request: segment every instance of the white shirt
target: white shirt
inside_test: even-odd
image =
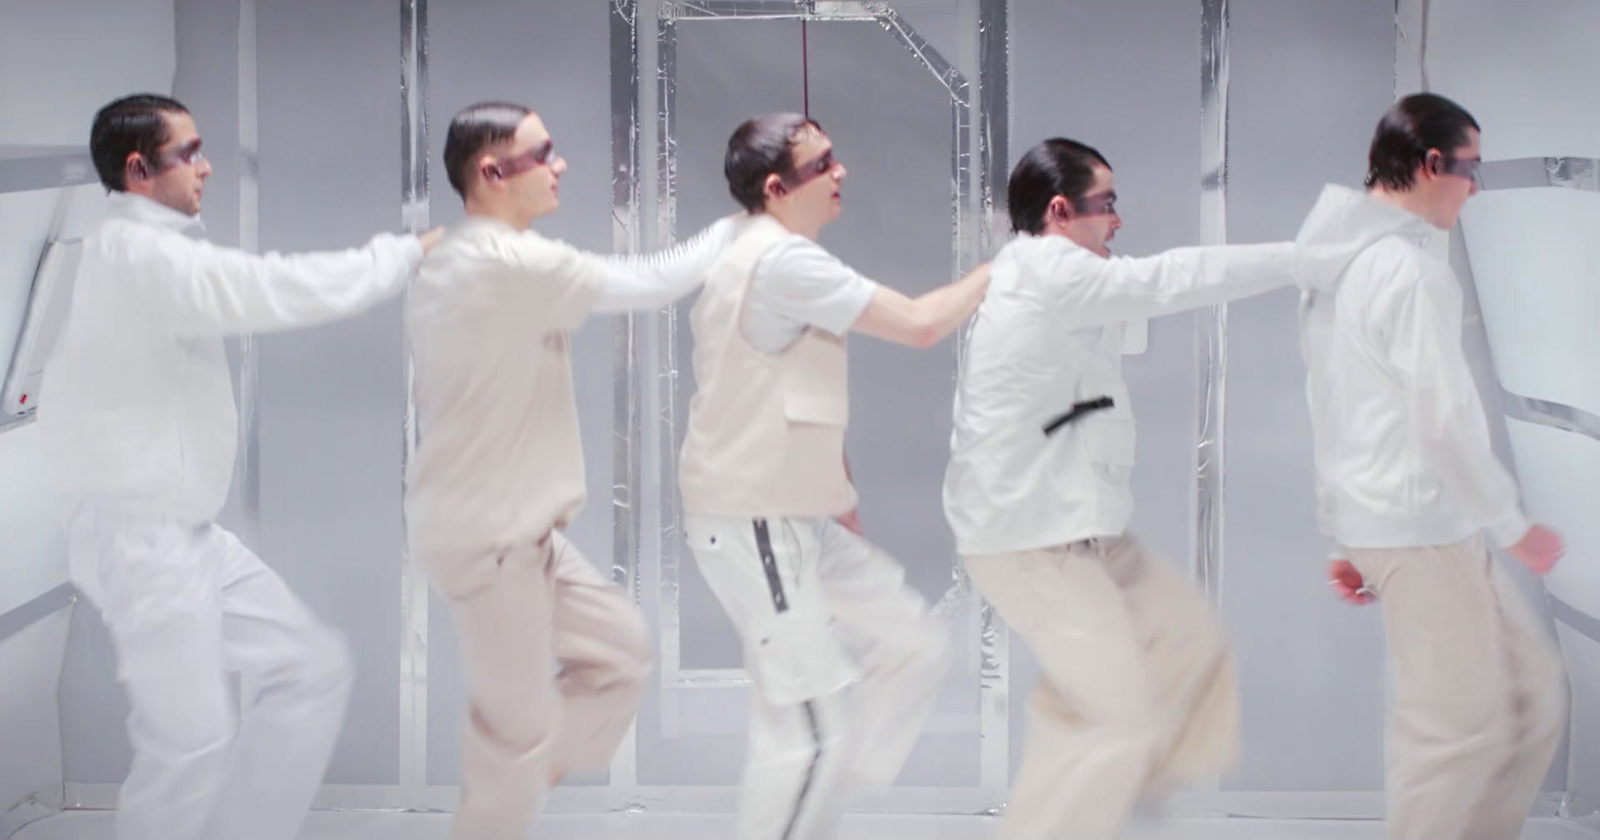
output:
[[[1515,482],[1492,452],[1486,419],[1462,346],[1462,291],[1449,265],[1434,253],[1445,232],[1408,212],[1346,187],[1328,186],[1297,238],[1302,254],[1296,277],[1302,288],[1301,343],[1308,370],[1307,391],[1315,443],[1319,517],[1323,531],[1344,548],[1386,548],[1433,546],[1459,542],[1484,529],[1499,546],[1518,542],[1528,529]]]
[[[356,313],[400,292],[423,255],[416,237],[379,234],[364,248],[332,253],[258,256],[189,238],[199,220],[140,196],[121,192],[110,195],[106,218],[85,241],[68,321],[45,371],[38,419],[44,450],[55,479],[67,494],[103,497],[128,508],[197,523],[211,521],[227,500],[237,442],[237,416],[222,336],[316,324]]]
[[[815,327],[840,336],[847,334],[870,303],[878,285],[851,268],[814,241],[793,232],[760,257],[748,295],[743,324],[746,339],[765,352],[778,353],[794,342],[807,327]],[[716,258],[746,227],[751,216],[740,214],[718,220],[693,237],[654,255],[608,258],[605,284],[594,311],[612,313],[663,306],[699,287]]]
[[[1007,553],[1062,545],[1094,537],[1122,535],[1131,517],[1133,505],[1129,483],[1135,448],[1134,418],[1121,368],[1125,322],[1215,304],[1288,285],[1293,280],[1293,247],[1288,244],[1182,248],[1145,258],[1103,258],[1063,237],[1023,235],[1003,248],[992,263],[990,287],[975,316],[955,401],[951,459],[944,484],[944,508],[962,556]],[[1078,403],[1109,396],[1115,406],[1089,413],[1047,435],[1043,427]]]
[[[758,262],[751,283],[743,326],[746,338],[756,347],[769,353],[778,353],[794,342],[807,327],[815,327],[838,336],[846,335],[870,303],[878,285],[855,271],[814,241],[798,234],[791,234],[767,251]]]
[[[620,312],[664,306],[699,287],[733,230],[730,220],[722,220],[678,247],[659,254],[605,258],[485,216],[471,216],[452,228],[423,264],[408,300],[407,327],[414,366],[413,390],[419,419],[419,449],[408,467],[407,519],[414,549],[421,555],[457,554],[519,544],[568,525],[586,502],[586,482],[567,335],[592,312]]]

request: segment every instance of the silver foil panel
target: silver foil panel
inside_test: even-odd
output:
[[[1526,397],[1502,388],[1501,393],[1503,407],[1507,417],[1525,422],[1542,425],[1587,436],[1600,441],[1600,417],[1588,411],[1559,403]]]
[[[997,251],[1010,224],[1003,197],[1009,169],[1009,73],[1010,51],[1008,0],[980,0],[978,10],[979,66],[977,115],[979,160],[976,198],[978,215],[976,260],[990,259]],[[1010,788],[1010,677],[1009,630],[994,608],[974,593],[978,609],[978,650],[980,762],[978,787],[992,802],[987,813],[999,813]],[[958,334],[958,379],[965,356],[967,329]],[[957,575],[965,579],[964,569],[957,568]]]
[[[1197,312],[1198,415],[1195,464],[1196,468],[1195,524],[1192,576],[1214,601],[1220,598],[1224,528],[1226,352],[1227,308],[1225,304]],[[1228,83],[1228,35],[1229,13],[1227,0],[1202,0],[1201,145],[1201,182],[1200,245],[1218,245],[1227,243]]]
[[[399,777],[402,801],[416,807],[426,794],[428,693],[429,582],[424,571],[410,554],[407,529],[402,538],[405,548],[401,561],[401,603]],[[401,0],[400,89],[401,101],[402,223],[411,232],[425,231],[429,224],[427,76],[427,0]],[[408,345],[401,481],[415,454],[419,436],[416,407],[413,400],[414,369]]]
[[[1567,157],[1529,157],[1482,162],[1480,170],[1484,190],[1496,190],[1552,187],[1600,193],[1600,159]]]
[[[617,319],[613,349],[613,544],[612,581],[627,592],[635,607],[642,604],[639,575],[641,519],[642,413],[642,355],[646,318],[630,312]],[[618,254],[638,253],[640,245],[639,151],[638,16],[637,0],[612,0],[609,19],[612,132],[613,251]],[[631,728],[610,763],[609,785],[625,794],[638,786],[636,732]]]
[[[237,83],[239,150],[239,248],[254,254],[259,248],[259,210],[258,119],[256,37],[256,0],[239,0]],[[235,492],[240,511],[240,540],[258,553],[261,546],[260,445],[258,429],[259,351],[254,335],[246,334],[236,339],[240,357],[238,435],[241,446],[240,461],[235,476]]]

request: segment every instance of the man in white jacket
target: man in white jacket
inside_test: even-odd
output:
[[[197,840],[218,837],[288,840],[296,835],[332,752],[348,696],[351,662],[342,636],[313,616],[269,567],[214,521],[229,492],[236,445],[236,411],[222,337],[310,325],[352,315],[400,292],[424,255],[418,237],[381,234],[361,249],[334,253],[257,256],[196,240],[204,182],[210,173],[194,121],[183,104],[162,96],[138,95],[111,102],[96,115],[89,147],[100,178],[111,194],[107,218],[86,240],[67,325],[46,373],[38,424],[49,465],[65,495],[72,581],[101,612],[116,645],[119,678],[128,692],[133,765],[122,787],[117,819],[118,840]],[[236,722],[227,675],[232,670],[246,675],[242,714]]]
[[[516,103],[486,102],[467,107],[451,121],[443,153],[446,173],[468,212],[424,263],[408,302],[407,329],[414,361],[420,444],[408,468],[406,508],[410,545],[451,608],[469,681],[470,704],[464,739],[461,801],[450,834],[458,840],[512,840],[523,837],[547,787],[571,771],[606,768],[631,723],[651,667],[648,632],[628,594],[605,578],[563,535],[586,501],[586,482],[567,334],[593,314],[657,309],[698,288],[735,224],[727,218],[665,255],[607,259],[530,230],[531,223],[559,208],[559,181],[567,166],[539,115]]]
[[[1043,671],[1031,703],[1028,745],[999,834],[1017,840],[1109,840],[1142,797],[1157,798],[1177,785],[1224,771],[1236,755],[1238,713],[1231,651],[1206,598],[1160,558],[1125,533],[1134,506],[1129,484],[1134,459],[1135,423],[1121,367],[1125,322],[1194,309],[1286,286],[1293,280],[1291,244],[1179,248],[1145,258],[1112,257],[1109,244],[1119,227],[1113,171],[1096,149],[1057,137],[1028,150],[1009,177],[1007,200],[1016,237],[994,258],[991,287],[977,313],[955,402],[951,457],[944,486],[944,510],[975,586],[1033,649]]]
[[[1396,840],[1510,840],[1517,837],[1557,748],[1565,716],[1564,676],[1555,652],[1485,549],[1483,534],[1538,574],[1548,571],[1564,551],[1559,536],[1523,516],[1515,483],[1491,450],[1486,420],[1462,347],[1462,291],[1444,255],[1444,242],[1466,200],[1478,190],[1479,126],[1464,109],[1443,97],[1423,93],[1402,99],[1382,117],[1371,144],[1366,192],[1329,185],[1300,230],[1297,281],[1302,288],[1301,340],[1308,371],[1307,394],[1314,434],[1321,528],[1334,542],[1329,582],[1353,604],[1381,600],[1396,684],[1388,767],[1390,837]]]
[[[914,744],[944,670],[944,633],[893,559],[863,538],[855,521],[856,497],[843,457],[849,410],[846,333],[858,332],[908,346],[930,347],[958,328],[981,299],[988,282],[987,266],[915,299],[865,278],[816,243],[820,230],[840,215],[845,169],[819,125],[800,114],[771,114],[745,121],[729,139],[724,168],[731,194],[748,212],[709,277],[691,316],[696,384],[680,468],[685,537],[699,568],[740,635],[753,684],[748,744],[741,796],[738,840],[824,840],[835,835],[847,787],[891,785]]]

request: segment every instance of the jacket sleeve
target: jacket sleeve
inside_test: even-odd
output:
[[[1050,285],[1053,308],[1072,326],[1086,326],[1158,316],[1216,304],[1290,285],[1294,279],[1293,243],[1176,248],[1151,257],[1102,259],[1079,249],[1051,251],[1052,264],[1039,267],[1046,277],[1059,278]]]
[[[735,232],[733,219],[723,219],[709,226],[694,237],[668,249],[647,255],[606,257],[606,274],[594,307],[595,312],[614,313],[661,308],[700,288],[712,266],[721,255]]]
[[[257,255],[173,234],[145,235],[129,244],[134,269],[129,279],[142,285],[141,293],[156,302],[177,334],[218,335],[273,331],[322,323],[355,314],[401,292],[423,258],[422,246],[415,236],[378,235],[362,247],[343,251],[286,255],[275,253]]]
[[[1462,296],[1454,278],[1418,269],[1411,289],[1395,298],[1393,317],[1388,319],[1391,361],[1406,381],[1410,424],[1423,461],[1442,484],[1442,492],[1504,548],[1519,541],[1530,526],[1521,509],[1517,485],[1491,449],[1484,411],[1462,347]]]

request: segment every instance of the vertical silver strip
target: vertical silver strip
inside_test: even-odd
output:
[[[952,247],[952,275],[957,278],[977,263],[978,242],[976,221],[980,214],[973,200],[972,155],[973,129],[971,113],[970,86],[966,78],[930,44],[896,14],[892,8],[885,6],[879,11],[878,23],[895,37],[926,67],[938,78],[951,94],[952,195],[951,200]],[[956,341],[956,363],[952,367],[953,377],[958,375],[964,340],[964,333]]]
[[[977,606],[979,651],[980,753],[979,784],[981,792],[990,799],[991,807],[986,813],[999,814],[1008,795],[1010,766],[1009,749],[1010,731],[1009,708],[1009,631],[1002,619],[989,603],[976,596],[973,603]]]
[[[978,21],[979,56],[978,89],[979,150],[978,189],[979,235],[977,261],[994,255],[1009,219],[996,198],[1006,183],[1009,160],[1009,71],[1010,49],[1008,10],[1009,0],[979,0]],[[996,808],[1004,802],[1009,788],[1010,757],[1009,682],[1010,670],[1008,629],[993,608],[974,592],[974,602],[979,612],[978,643],[979,647],[980,757],[980,790],[993,797]],[[965,356],[965,329],[958,347],[958,373]]]
[[[1420,91],[1429,90],[1429,83],[1426,64],[1428,27],[1430,0],[1394,0],[1395,27],[1395,99]]]
[[[237,61],[239,221],[239,248],[254,254],[259,248],[259,188],[256,0],[239,0]],[[239,386],[239,438],[242,450],[235,488],[241,515],[239,537],[245,545],[258,552],[261,548],[261,528],[259,412],[259,349],[254,335],[244,334],[238,340],[240,359]]]
[[[680,412],[685,408],[678,392],[678,314],[675,306],[667,306],[657,317],[657,353],[658,445],[660,484],[659,538],[661,578],[657,591],[661,642],[661,674],[663,687],[670,686],[681,668],[680,570],[682,538],[679,531],[681,518],[678,484],[677,442]],[[654,248],[670,246],[675,237],[676,195],[675,101],[676,81],[676,13],[680,10],[672,3],[661,4],[657,28],[657,186]]]
[[[1009,69],[1010,53],[1008,0],[979,0],[979,143],[981,160],[979,194],[983,222],[979,256],[986,259],[995,252],[1009,227],[1009,219],[1003,195],[1009,172]]]
[[[1224,532],[1226,349],[1227,307],[1225,303],[1197,313],[1198,413],[1196,452],[1195,528],[1192,576],[1215,602],[1221,597]],[[1201,147],[1200,245],[1218,245],[1227,243],[1228,71],[1228,0],[1202,0]]]
[[[401,561],[401,614],[402,628],[400,689],[399,776],[402,800],[412,807],[420,807],[426,795],[427,773],[429,586],[425,573],[410,553],[408,529],[402,536],[404,549]],[[419,232],[429,228],[427,75],[427,0],[400,0],[401,60],[402,223],[408,231]],[[404,494],[404,474],[415,455],[419,432],[413,394],[414,370],[408,345],[406,352],[406,406],[404,423],[401,479]]]
[[[613,512],[613,582],[626,590],[636,607],[642,603],[639,575],[642,485],[641,356],[645,318],[630,312],[617,319],[614,341]],[[612,0],[609,22],[612,134],[613,250],[618,253],[638,253],[640,244],[638,85],[638,0]],[[631,726],[611,762],[609,787],[626,797],[638,786],[636,724]]]

